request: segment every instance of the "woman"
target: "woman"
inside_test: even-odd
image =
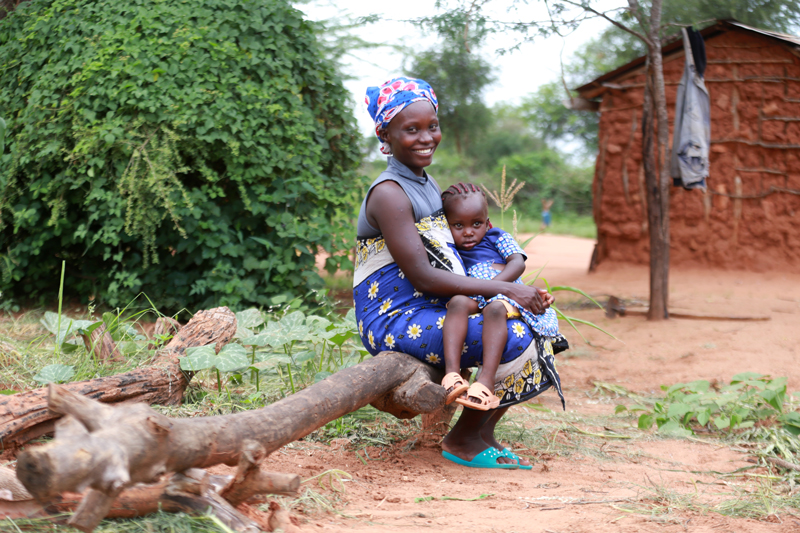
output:
[[[537,314],[542,313],[555,300],[546,291],[520,284],[481,280],[466,277],[443,213],[439,186],[425,172],[441,139],[437,114],[438,103],[432,88],[422,80],[397,78],[367,90],[367,103],[383,153],[389,155],[387,169],[372,183],[359,212],[357,254],[354,281],[354,300],[362,342],[373,355],[386,349],[401,351],[439,367],[443,366],[443,346],[442,331],[448,298],[455,295],[480,295],[489,298],[502,293]],[[549,339],[534,337],[530,329],[520,320],[508,320],[508,340],[495,381],[495,392],[501,399],[500,407],[492,412],[466,409],[443,443],[444,457],[467,466],[505,468],[530,467],[528,463],[507,452],[494,436],[494,428],[509,406],[537,395],[559,381],[552,363],[553,348]],[[470,322],[461,362],[463,368],[480,365],[482,324],[479,314]]]

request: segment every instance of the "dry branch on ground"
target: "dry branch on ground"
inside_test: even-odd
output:
[[[133,507],[138,511],[161,509],[203,512],[210,504],[219,518],[236,531],[254,531],[255,523],[234,508],[255,494],[282,493],[296,489],[294,476],[262,472],[257,465],[271,452],[310,433],[330,421],[370,404],[404,418],[435,411],[443,406],[445,392],[436,382],[440,377],[435,369],[405,354],[386,352],[342,371],[295,394],[262,409],[229,415],[186,419],[169,418],[142,404],[107,405],[80,395],[66,387],[49,384],[47,405],[54,413],[64,415],[56,424],[55,441],[21,452],[17,464],[17,476],[39,505],[39,512],[63,500],[65,494],[82,493],[81,500],[69,523],[82,531],[92,531],[103,518],[114,515],[114,509]],[[212,491],[202,468],[221,464],[238,465],[237,474],[228,485]],[[140,494],[134,506],[125,495],[135,483],[151,484],[144,497]],[[276,509],[273,513],[274,521],[286,520]],[[166,476],[169,480],[163,489],[160,484]]]
[[[216,343],[217,351],[232,339],[236,329],[236,316],[226,306],[198,312],[164,348],[160,350],[151,365],[117,375],[64,385],[66,390],[106,403],[139,402],[150,404],[174,405],[180,402],[192,376],[180,369],[179,360],[186,348]],[[3,445],[1,457],[10,458],[25,443],[52,432],[57,414],[47,410],[47,388],[42,388],[0,398],[0,441]]]

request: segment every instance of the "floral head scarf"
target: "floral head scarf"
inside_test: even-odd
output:
[[[397,77],[386,82],[379,87],[371,87],[367,89],[365,101],[368,107],[368,111],[375,123],[376,136],[380,139],[380,133],[387,128],[392,119],[411,103],[428,100],[438,112],[438,100],[431,86],[423,80],[403,77]],[[386,142],[381,142],[380,152],[391,156],[391,147]]]

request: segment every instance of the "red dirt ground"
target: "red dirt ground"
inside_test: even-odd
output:
[[[345,493],[316,489],[336,499],[337,514],[300,515],[304,530],[377,532],[391,529],[486,532],[777,532],[800,531],[800,516],[785,513],[762,520],[732,518],[713,512],[692,511],[654,496],[655,487],[693,497],[706,504],[733,498],[734,489],[759,491],[759,484],[742,477],[722,478],[701,472],[729,472],[747,465],[747,456],[729,448],[696,441],[645,437],[627,441],[592,441],[619,456],[619,460],[600,459],[589,451],[567,456],[528,451],[536,460],[533,471],[509,471],[466,469],[442,459],[437,444],[413,447],[398,445],[364,465],[347,445],[337,447],[298,442],[273,455],[265,467],[278,471],[295,472],[306,478],[336,467],[351,474],[353,479],[342,483]],[[653,396],[661,385],[698,379],[726,381],[743,370],[789,377],[789,391],[800,389],[800,365],[796,364],[800,327],[800,274],[784,272],[762,273],[675,269],[670,276],[670,306],[720,314],[762,314],[771,317],[765,321],[673,319],[653,324],[640,315],[609,319],[599,310],[573,310],[566,313],[593,321],[622,339],[623,343],[584,329],[592,345],[584,344],[574,331],[563,329],[574,347],[558,360],[569,412],[578,415],[611,415],[617,401],[591,394],[596,381],[620,385],[632,391]],[[594,295],[613,295],[629,300],[647,300],[648,290],[647,267],[604,263],[596,273],[586,273],[594,241],[576,238],[540,235],[528,247],[530,269],[547,263],[542,275],[552,284],[576,286]],[[651,515],[626,512],[623,505],[661,501],[661,511]],[[559,408],[556,395],[549,392],[540,397],[541,404],[555,411]],[[471,499],[482,494],[493,494],[479,501],[440,500],[442,496]],[[529,410],[517,405],[512,411],[524,416]],[[561,303],[575,299],[560,293]],[[429,495],[437,500],[414,502]],[[552,439],[570,438],[556,432]],[[586,431],[603,431],[583,425]]]

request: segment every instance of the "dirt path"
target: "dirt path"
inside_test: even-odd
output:
[[[727,381],[738,372],[749,371],[789,377],[789,390],[800,390],[800,365],[796,364],[800,333],[800,275],[793,273],[763,273],[677,269],[671,274],[670,305],[715,314],[769,315],[769,321],[748,321],[674,319],[650,324],[642,315],[608,319],[601,310],[568,309],[567,314],[591,320],[620,338],[623,343],[584,328],[591,345],[584,344],[574,331],[563,329],[574,347],[558,359],[569,409],[565,415],[542,415],[523,406],[512,407],[512,420],[543,433],[542,449],[522,451],[536,459],[533,471],[466,470],[442,459],[437,446],[398,446],[364,464],[349,446],[334,448],[301,442],[270,459],[278,470],[301,472],[307,477],[335,467],[355,476],[342,484],[345,493],[316,488],[335,500],[340,514],[310,515],[303,529],[340,531],[435,530],[449,532],[683,532],[777,532],[800,531],[800,517],[785,513],[759,520],[731,518],[717,512],[757,496],[759,490],[781,490],[742,476],[722,477],[711,472],[730,472],[747,465],[745,454],[700,441],[663,439],[633,430],[631,440],[582,439],[580,431],[601,432],[604,419],[624,433],[632,421],[612,417],[616,399],[596,394],[595,381],[618,385],[642,394],[656,395],[660,385],[699,379]],[[541,235],[528,246],[531,270],[547,263],[541,275],[552,284],[576,286],[594,295],[614,295],[627,300],[647,300],[649,275],[645,266],[604,264],[593,274],[586,273],[594,241],[584,239]],[[559,407],[554,393],[541,396],[541,405],[554,411]],[[467,501],[440,498],[474,498],[491,493],[481,500]],[[575,299],[561,294],[560,303]]]

